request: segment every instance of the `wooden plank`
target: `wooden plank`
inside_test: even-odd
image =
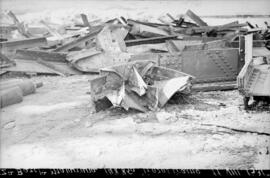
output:
[[[200,26],[208,26],[206,22],[205,22],[198,16],[190,10],[189,9],[186,13],[186,15],[187,15],[195,22]]]
[[[41,59],[45,61],[51,61],[66,62],[67,53],[56,52],[52,52],[36,50],[31,50],[19,49],[17,50],[16,51],[16,58],[22,59],[26,59],[33,60]]]
[[[64,52],[68,51],[68,50],[80,45],[81,44],[82,44],[96,37],[96,35],[100,32],[102,28],[97,28],[88,34],[82,37],[80,37],[70,42],[59,47],[52,51],[57,52]]]

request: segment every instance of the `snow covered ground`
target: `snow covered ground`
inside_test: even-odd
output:
[[[91,113],[91,109],[88,80],[93,76],[75,76],[71,77],[33,77],[34,81],[44,82],[44,86],[38,89],[37,93],[24,97],[24,102],[1,109],[1,167],[32,168],[48,167],[53,168],[197,168],[204,169],[217,168],[246,169],[250,168],[263,169],[269,169],[270,128],[270,112],[247,112],[243,110],[242,98],[237,91],[196,93],[192,95],[191,104],[168,104],[158,112],[138,113],[133,111],[127,112],[117,109],[113,109],[96,113]],[[240,132],[231,129],[244,130],[248,132]]]

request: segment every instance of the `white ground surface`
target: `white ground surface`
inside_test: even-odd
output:
[[[91,113],[91,109],[88,80],[92,76],[74,76],[65,78],[59,77],[34,77],[33,81],[42,81],[44,86],[38,89],[36,93],[25,97],[23,102],[1,109],[1,167],[31,168],[132,168],[218,168],[245,169],[249,168],[264,169],[270,169],[269,154],[270,136],[244,132],[236,132],[231,130],[203,124],[217,125],[256,132],[270,133],[270,112],[252,112],[248,113],[242,110],[242,98],[237,91],[197,93],[191,96],[197,102],[193,104],[168,104],[160,111],[156,113],[151,112],[147,113],[127,112],[117,109],[113,109],[96,113]]]
[[[269,0],[191,0],[171,0],[167,1],[153,0],[151,1],[129,0],[124,1],[122,0],[45,0],[0,0],[0,7],[2,12],[12,10],[20,20],[30,25],[40,25],[39,21],[42,19],[48,22],[54,23],[62,25],[66,24],[74,24],[74,22],[81,22],[80,14],[85,13],[88,17],[89,21],[93,21],[98,19],[105,20],[122,16],[126,18],[132,18],[134,19],[155,22],[161,22],[157,19],[162,16],[166,16],[166,13],[169,13],[175,17],[179,17],[180,14],[185,14],[188,9],[190,9],[200,16],[227,15],[270,15],[269,11],[270,5]],[[242,23],[248,21],[254,24],[257,24],[264,27],[264,21],[266,21],[270,24],[270,18],[218,18],[206,17],[208,18],[201,18],[206,21],[210,25],[219,25],[231,22],[237,20]]]

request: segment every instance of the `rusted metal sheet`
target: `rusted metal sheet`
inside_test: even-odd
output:
[[[187,74],[170,69],[157,66],[151,61],[136,61],[101,69],[101,76],[98,77],[90,81],[91,91],[91,96],[97,112],[102,109],[106,109],[111,106],[124,107],[127,111],[131,108],[143,112],[150,110],[155,110],[160,107],[163,107],[172,96],[177,92],[187,92],[191,86],[190,81],[193,77]]]
[[[184,51],[177,53],[172,54],[168,53],[142,54],[136,55],[132,55],[130,61],[141,60],[151,60],[156,61],[159,65],[187,73],[196,77],[194,81],[195,83],[210,82],[227,81],[231,81],[236,80],[238,73],[239,57],[239,53],[238,49],[230,48],[226,49],[218,49],[204,50],[188,51]]]
[[[2,51],[1,52],[5,54],[6,53],[12,53],[17,49],[24,49],[38,47],[47,45],[47,41],[46,38],[42,37],[38,37],[40,38],[30,38],[22,40],[17,40],[2,42],[0,42],[0,47]]]

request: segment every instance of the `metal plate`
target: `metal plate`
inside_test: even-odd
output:
[[[211,82],[233,81],[236,80],[239,70],[239,50],[234,48],[229,48],[225,49],[215,49],[207,50],[185,51],[181,52],[172,54],[168,53],[144,54],[131,56],[131,61],[140,60],[149,60],[156,61],[159,65],[180,71],[191,75],[195,77],[194,83]]]

